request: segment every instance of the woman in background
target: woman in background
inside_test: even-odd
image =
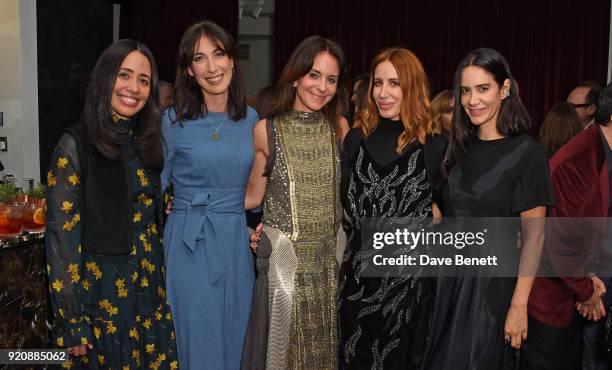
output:
[[[164,188],[172,184],[174,193],[173,208],[165,226],[164,245],[167,269],[168,298],[175,322],[181,366],[190,369],[239,369],[255,277],[244,213],[245,190],[254,157],[252,131],[257,115],[253,109],[247,108],[244,90],[242,85],[237,44],[227,32],[212,22],[204,21],[190,26],[185,32],[179,45],[174,107],[164,112],[162,124],[166,148],[166,155],[162,179]]]
[[[256,124],[254,134],[256,154],[247,196],[247,209],[260,204],[265,194],[262,240],[257,248],[258,266],[262,259],[269,263],[269,273],[257,277],[266,280],[268,294],[255,298],[271,304],[268,309],[254,313],[251,323],[260,323],[268,329],[264,336],[248,338],[249,347],[243,360],[243,369],[335,369],[337,365],[336,314],[336,281],[337,277],[336,238],[340,223],[339,180],[339,146],[349,126],[343,117],[348,101],[345,59],[343,51],[335,42],[317,35],[303,40],[292,53],[275,87],[275,95],[267,117]]]
[[[54,312],[53,337],[54,345],[67,348],[71,358],[62,365],[67,368],[104,369],[139,368],[174,369],[178,368],[172,319],[166,300],[163,254],[159,233],[161,229],[160,173],[163,161],[157,69],[151,52],[146,46],[131,40],[120,40],[107,48],[99,58],[90,78],[81,124],[68,130],[61,138],[54,152],[47,178],[47,199],[45,240],[50,287],[51,306]]]
[[[448,137],[450,134],[451,128],[451,124],[455,102],[452,90],[444,90],[435,96],[431,103],[430,118],[433,123],[435,132],[439,132]]]
[[[556,151],[582,130],[582,125],[578,120],[574,107],[570,104],[565,102],[561,102],[554,105],[545,118],[539,132],[539,142],[544,146],[548,158],[552,157]]]

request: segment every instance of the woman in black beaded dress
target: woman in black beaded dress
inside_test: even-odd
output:
[[[363,277],[360,272],[369,259],[361,257],[361,227],[365,217],[372,217],[425,219],[439,212],[435,204],[440,165],[447,142],[441,135],[434,135],[431,123],[426,117],[429,106],[427,77],[418,58],[409,49],[391,48],[379,53],[373,60],[370,85],[367,99],[344,143],[344,156],[342,160],[342,199],[344,210],[343,224],[348,240],[340,271],[338,311],[339,347],[339,368],[344,369],[419,369],[425,347],[435,292],[434,279],[407,275],[376,277]]]

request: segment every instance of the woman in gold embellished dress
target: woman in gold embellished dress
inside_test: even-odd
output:
[[[265,194],[263,224],[263,232],[257,248],[258,262],[258,273],[253,307],[242,365],[244,369],[333,369],[337,367],[336,312],[336,282],[337,278],[336,239],[341,217],[339,205],[339,145],[348,129],[348,124],[341,115],[346,105],[347,96],[344,54],[336,42],[317,36],[313,36],[301,42],[291,56],[276,86],[270,114],[256,124],[254,130],[256,155],[247,193],[247,208],[258,206]],[[262,283],[268,288],[259,290]]]
[[[172,318],[166,300],[163,254],[160,241],[161,217],[159,176],[163,161],[157,72],[152,54],[146,46],[131,40],[120,40],[107,48],[99,58],[91,77],[81,124],[71,128],[62,137],[54,152],[47,178],[48,183],[45,238],[52,308],[54,313],[52,334],[54,345],[67,348],[71,357],[62,366],[66,368],[111,369],[178,369]]]

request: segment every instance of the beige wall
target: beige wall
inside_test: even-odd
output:
[[[273,83],[272,78],[272,39],[274,0],[264,0],[264,7],[260,16],[256,19],[252,18],[251,13],[257,3],[254,1],[243,0],[245,9],[243,12],[242,18],[239,22],[239,35],[238,40],[241,45],[246,44],[250,45],[250,55],[249,60],[241,61],[245,86],[248,94],[253,94],[260,89]]]
[[[0,152],[0,159],[5,167],[3,175],[9,173],[19,177],[31,177],[39,181],[39,157],[38,112],[37,66],[36,37],[36,0],[0,0],[0,110],[3,114],[3,125],[0,129],[0,136],[6,136],[8,140],[8,152]]]

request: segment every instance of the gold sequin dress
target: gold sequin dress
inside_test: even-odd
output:
[[[264,209],[264,231],[272,243],[268,276],[269,284],[269,328],[266,359],[266,369],[337,369],[336,312],[336,292],[337,266],[335,245],[340,216],[338,195],[339,183],[339,155],[333,128],[321,113],[291,111],[273,118],[275,156],[273,168],[268,180]]]

